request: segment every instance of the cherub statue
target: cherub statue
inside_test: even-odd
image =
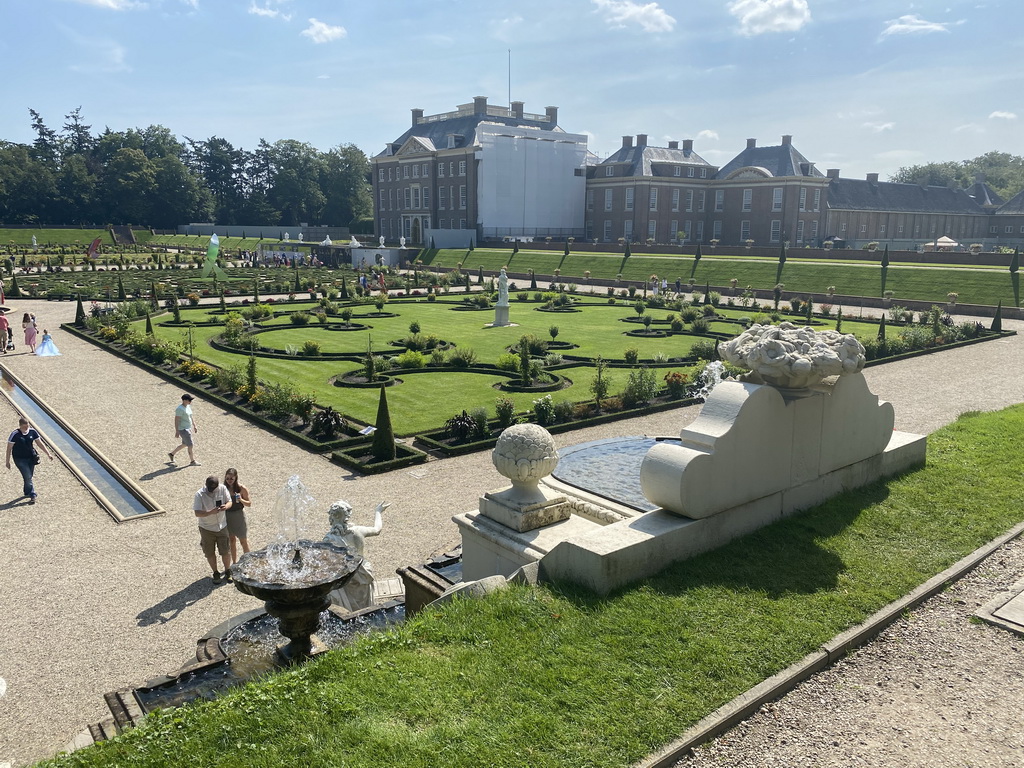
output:
[[[326,543],[346,548],[354,554],[362,556],[364,551],[365,537],[380,535],[383,525],[382,513],[390,506],[390,502],[382,502],[375,508],[375,519],[373,527],[350,525],[352,507],[348,502],[339,499],[327,510],[331,528],[323,539]],[[372,592],[373,576],[371,563],[364,558],[363,562],[342,588],[334,590],[330,593],[331,601],[349,611],[355,611],[372,605]]]

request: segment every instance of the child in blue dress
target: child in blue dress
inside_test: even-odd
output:
[[[41,343],[35,353],[38,356],[59,356],[61,354],[55,345],[48,330],[44,329]]]

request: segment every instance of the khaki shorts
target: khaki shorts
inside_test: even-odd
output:
[[[215,550],[222,556],[226,556],[229,551],[229,536],[226,528],[219,531],[214,531],[200,527],[200,542],[202,550],[205,556],[210,557],[214,555]]]
[[[194,445],[192,433],[190,429],[185,429],[183,430],[178,430],[178,435],[183,445],[188,447],[192,447]]]

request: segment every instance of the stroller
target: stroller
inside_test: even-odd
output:
[[[7,332],[6,351],[14,351],[15,347],[13,340],[13,330],[8,326]]]

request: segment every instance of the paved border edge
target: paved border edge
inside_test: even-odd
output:
[[[870,640],[908,611],[916,607],[968,573],[999,548],[1024,533],[1024,521],[974,551],[901,598],[889,604],[858,625],[836,636],[802,659],[731,700],[689,728],[677,739],[646,758],[633,764],[633,768],[670,768],[695,747],[710,740],[746,719],[766,703],[780,697],[794,688],[800,683],[834,663],[852,650]]]

